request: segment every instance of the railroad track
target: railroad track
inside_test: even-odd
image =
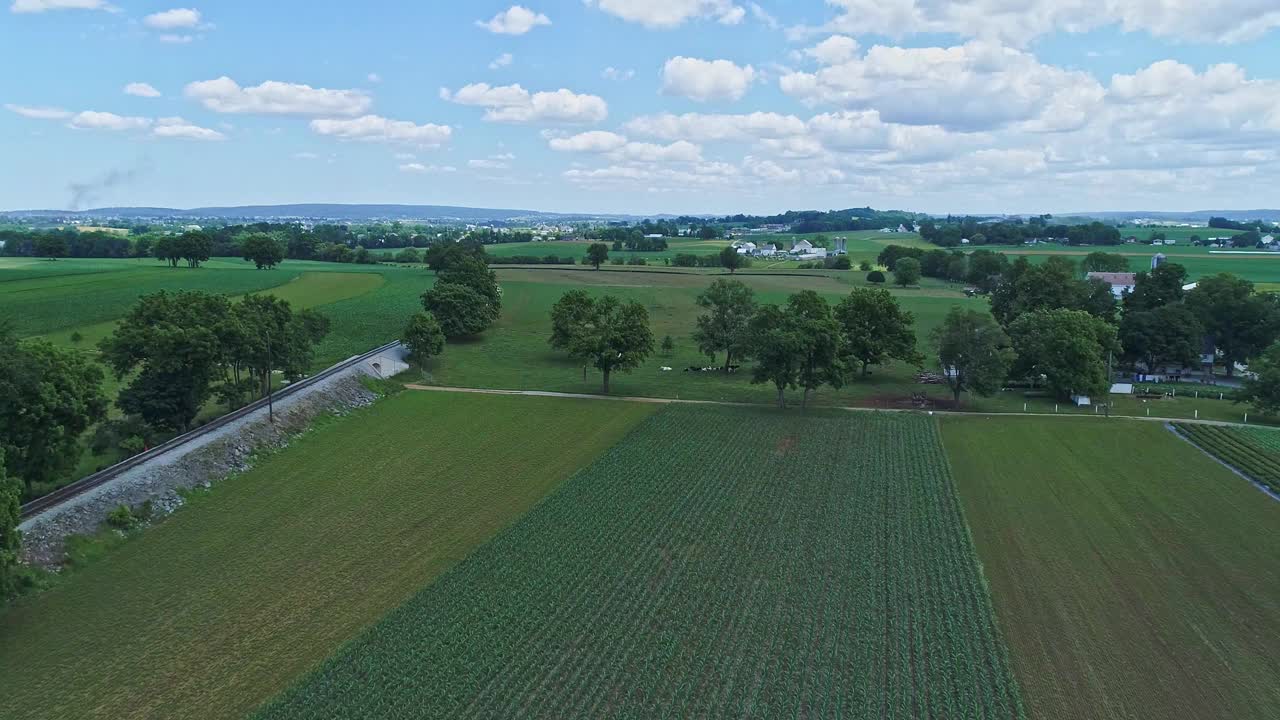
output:
[[[26,520],[94,489],[114,479],[120,475],[191,441],[243,418],[268,406],[268,399],[262,399],[220,417],[198,428],[176,437],[149,450],[93,474],[21,506],[21,520]],[[337,364],[317,374],[292,384],[273,394],[273,400],[285,399],[400,345],[398,340]]]

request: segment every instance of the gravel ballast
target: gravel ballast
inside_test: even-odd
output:
[[[181,490],[210,487],[218,481],[251,468],[253,456],[286,447],[292,438],[306,431],[316,418],[324,414],[342,414],[373,403],[379,396],[359,382],[366,370],[360,365],[275,402],[275,425],[268,422],[268,410],[262,409],[198,437],[125,472],[106,483],[26,520],[19,526],[23,536],[22,561],[54,571],[63,564],[66,540],[70,535],[95,533],[110,511],[124,504],[132,508],[151,501],[153,517],[165,516],[183,505]]]

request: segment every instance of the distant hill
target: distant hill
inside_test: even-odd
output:
[[[1117,212],[1092,212],[1070,213],[1064,215],[1095,218],[1100,220],[1123,221],[1141,219],[1161,220],[1171,222],[1194,222],[1205,223],[1212,217],[1220,217],[1239,222],[1254,220],[1261,220],[1269,222],[1280,222],[1280,209],[1255,209],[1253,210],[1205,210],[1189,212],[1127,211]]]
[[[111,207],[78,211],[60,210],[33,210],[0,212],[0,217],[19,218],[118,218],[158,220],[165,219],[216,219],[233,220],[256,219],[270,220],[287,219],[329,220],[349,222],[363,222],[383,220],[422,221],[506,222],[520,220],[542,221],[596,219],[629,219],[633,216],[617,215],[562,214],[526,210],[477,208],[448,206],[377,204],[291,204],[281,205],[214,207],[183,209],[145,207]]]

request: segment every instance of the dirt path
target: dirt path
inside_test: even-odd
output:
[[[765,404],[720,401],[621,396],[607,396],[595,394],[526,390],[513,390],[406,384],[406,388],[413,391],[525,396],[658,404],[680,404],[755,407],[773,407]],[[853,412],[925,413],[942,416],[1055,418],[1081,418],[1110,419],[1104,415],[1030,413],[1015,412],[1003,413],[956,411],[929,411],[910,409],[888,409],[847,406],[833,408]],[[1155,417],[1114,415],[1109,418],[1164,423],[1179,423],[1227,427],[1267,427],[1224,421]]]

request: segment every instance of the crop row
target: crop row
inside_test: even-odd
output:
[[[934,425],[928,418],[813,413],[794,417],[745,409],[673,407],[654,417],[520,521],[380,623],[259,714],[262,719],[409,717],[490,718],[876,717],[1022,718],[1022,706]]]
[[[1195,425],[1178,425],[1177,429],[1192,441],[1224,462],[1234,467],[1275,492],[1280,493],[1280,445],[1276,441],[1280,434],[1273,431],[1249,430],[1215,426]]]

